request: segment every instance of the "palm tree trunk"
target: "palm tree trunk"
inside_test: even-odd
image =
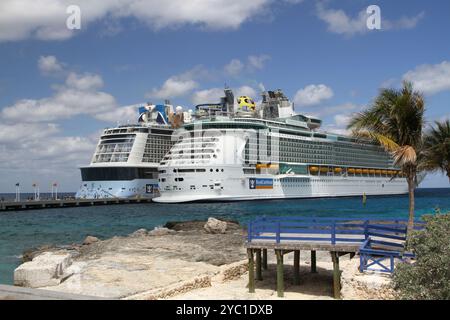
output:
[[[409,214],[407,230],[407,237],[409,237],[414,227],[414,223],[415,203],[415,193],[414,195],[415,187],[415,182],[413,177],[408,177],[407,179],[408,183],[409,201]]]

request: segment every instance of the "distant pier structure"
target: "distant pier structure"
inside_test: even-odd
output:
[[[146,198],[132,198],[128,199],[120,198],[102,198],[100,199],[62,199],[38,200],[16,201],[4,201],[0,202],[0,212],[8,211],[29,210],[56,208],[83,207],[86,206],[115,205],[123,204],[150,203],[152,199]]]

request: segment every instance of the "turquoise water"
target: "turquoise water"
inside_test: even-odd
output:
[[[368,197],[367,204],[363,206],[361,198],[344,198],[289,200],[257,201],[226,203],[200,203],[173,205],[151,203],[143,204],[105,206],[9,212],[0,212],[0,283],[9,284],[13,283],[13,271],[20,263],[20,256],[25,249],[46,244],[69,244],[82,241],[87,235],[94,235],[102,239],[118,235],[126,235],[140,228],[151,229],[156,226],[164,225],[167,221],[205,219],[211,216],[237,220],[244,224],[250,219],[259,215],[291,215],[333,217],[383,216],[402,217],[407,218],[408,206],[408,196],[392,196],[390,197]],[[416,201],[417,215],[433,213],[438,206],[444,212],[450,211],[450,189],[419,189],[416,193]]]

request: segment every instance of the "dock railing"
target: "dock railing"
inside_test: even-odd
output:
[[[357,245],[361,260],[360,271],[370,270],[371,266],[378,266],[377,271],[388,272],[394,272],[394,258],[403,259],[407,257],[414,257],[413,253],[404,251],[407,235],[407,219],[401,218],[369,217],[339,218],[283,217],[279,216],[271,217],[263,216],[248,222],[247,243],[273,243],[277,244],[286,243],[320,243],[334,246],[340,244]],[[414,230],[419,230],[423,228],[425,222],[415,221]],[[385,258],[390,260],[389,266],[382,265]]]

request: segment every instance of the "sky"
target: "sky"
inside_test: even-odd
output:
[[[450,42],[447,34],[450,29],[450,2],[446,0],[419,1],[311,0],[195,0],[1,0],[0,5],[0,192],[14,192],[16,182],[20,182],[23,191],[32,191],[32,183],[38,183],[42,192],[49,191],[52,182],[57,182],[62,191],[76,191],[81,181],[78,167],[89,163],[102,130],[106,127],[137,121],[136,105],[147,102],[160,103],[166,99],[189,110],[197,103],[217,102],[225,85],[232,88],[236,95],[249,95],[258,100],[262,89],[281,89],[294,101],[296,112],[317,116],[323,119],[323,130],[346,134],[346,125],[352,114],[366,108],[374,100],[381,87],[399,88],[403,80],[412,81],[416,89],[425,94],[427,124],[450,117]],[[421,187],[449,187],[448,179],[440,174],[428,174]],[[368,28],[367,20],[373,23],[376,11],[367,10],[370,5],[378,6],[381,18],[380,29]]]

